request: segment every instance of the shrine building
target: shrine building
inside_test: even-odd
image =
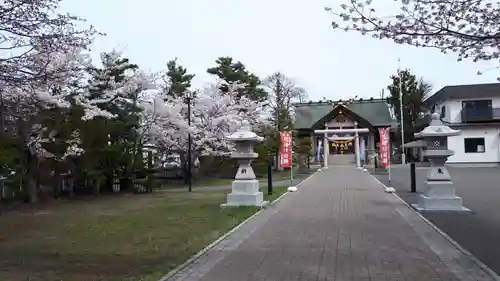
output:
[[[380,138],[379,131],[380,128],[391,128],[395,129],[397,125],[395,120],[391,116],[389,105],[382,99],[377,99],[372,98],[366,99],[352,100],[348,102],[336,101],[338,102],[312,102],[295,104],[295,119],[294,128],[297,132],[298,137],[311,137],[316,161],[332,165],[355,164],[357,156],[359,159],[358,164],[365,165],[374,164],[374,157],[378,155]],[[329,130],[325,133],[317,133],[322,130]],[[325,155],[328,155],[325,162]]]

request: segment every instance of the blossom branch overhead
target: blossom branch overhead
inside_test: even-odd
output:
[[[349,3],[341,4],[339,10],[326,6],[325,10],[335,16],[337,20],[332,22],[332,28],[357,32],[378,39],[389,39],[399,44],[406,44],[418,47],[435,48],[444,53],[456,53],[458,62],[467,59],[475,62],[484,61],[495,61],[498,65],[500,54],[500,27],[497,23],[500,19],[500,3],[491,1],[469,0],[401,0],[400,12],[394,15],[382,15],[375,10],[372,0],[349,0]]]

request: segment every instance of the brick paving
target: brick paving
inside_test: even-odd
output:
[[[406,281],[421,280],[496,280],[468,257],[464,255],[393,195],[384,193],[379,183],[367,173],[356,170],[352,167],[332,167],[316,174],[301,185],[298,192],[289,194],[276,204],[267,209],[181,271],[165,280],[190,281],[221,281],[322,280]]]

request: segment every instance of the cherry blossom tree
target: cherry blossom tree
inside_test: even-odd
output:
[[[93,37],[98,34],[92,26],[85,29],[76,29],[76,23],[85,21],[83,19],[67,14],[57,13],[61,0],[41,0],[37,1],[27,0],[2,0],[0,6],[0,54],[0,83],[13,86],[28,85],[34,82],[52,79],[54,75],[59,75],[59,69],[50,67],[51,65],[38,63],[39,57],[59,59],[61,53],[70,53],[75,48],[86,48],[91,44]]]
[[[226,137],[240,128],[243,121],[247,121],[253,128],[257,128],[262,121],[262,112],[263,104],[244,97],[239,97],[238,91],[242,85],[234,84],[228,84],[227,88],[227,92],[220,90],[222,81],[217,83],[208,85],[200,91],[198,98],[193,101],[193,124],[194,128],[193,143],[194,150],[199,153],[214,154],[223,154],[229,152],[232,148],[232,144],[226,141]]]
[[[140,104],[143,109],[140,115],[141,121],[138,130],[138,135],[143,146],[155,146],[157,153],[156,158],[161,159],[173,151],[178,151],[182,146],[182,141],[187,133],[193,133],[193,129],[189,126],[183,110],[185,106],[183,98],[173,97],[165,95],[166,92],[156,92],[151,94]]]
[[[22,165],[25,170],[22,174],[27,175],[31,202],[35,202],[37,198],[37,190],[36,178],[37,164],[41,158],[51,157],[59,161],[84,156],[94,163],[93,167],[103,166],[110,154],[106,153],[112,144],[116,156],[128,159],[124,166],[123,171],[130,171],[134,166],[136,158],[141,148],[143,135],[140,131],[140,116],[146,108],[149,92],[156,88],[154,75],[146,74],[116,52],[102,54],[102,68],[93,67],[87,56],[75,47],[71,52],[59,53],[58,56],[42,54],[37,58],[37,62],[56,75],[39,82],[33,81],[28,85],[8,85],[0,89],[1,118],[10,122],[2,122],[2,134],[15,140],[26,163]]]
[[[339,10],[335,10],[329,7],[325,9],[339,19],[332,22],[333,28],[348,31],[353,31],[379,39],[390,39],[399,44],[406,44],[421,47],[435,48],[444,53],[452,52],[458,55],[458,61],[469,59],[475,62],[482,61],[498,60],[500,56],[500,28],[497,23],[500,16],[500,6],[499,2],[460,0],[456,1],[444,0],[402,0],[400,12],[394,15],[381,15],[376,11],[372,0],[349,0],[348,3],[341,4]],[[386,6],[385,1],[378,2]]]
[[[142,168],[142,163],[141,159],[146,132],[149,127],[145,109],[152,93],[157,89],[156,81],[157,75],[144,72],[137,65],[132,63],[118,52],[113,51],[101,54],[102,67],[90,67],[89,72],[91,77],[87,90],[78,95],[79,107],[83,108],[90,107],[95,107],[108,114],[101,114],[97,117],[89,116],[83,116],[79,127],[83,128],[84,141],[83,142],[86,152],[83,158],[86,165],[86,169],[94,174],[104,174],[99,178],[105,178],[108,182],[117,177],[130,179],[135,170]],[[122,188],[132,187],[129,180]]]
[[[192,143],[192,161],[196,160],[201,155],[219,155],[228,153],[232,148],[232,144],[226,141],[226,136],[239,129],[243,120],[248,121],[253,127],[258,127],[262,119],[262,104],[251,100],[245,97],[238,98],[238,91],[240,85],[226,83],[229,90],[226,92],[221,90],[223,81],[207,85],[197,92],[196,98],[192,100],[191,119],[191,126],[188,125],[187,114],[187,105],[183,96],[175,97],[159,94],[149,101],[144,107],[144,127],[147,131],[148,141],[164,151],[179,153],[183,163],[186,159],[188,138],[191,133]]]
[[[83,83],[85,78],[85,71],[89,63],[88,57],[81,53],[81,48],[71,48],[59,53],[41,53],[32,57],[31,68],[37,71],[46,70],[54,74],[45,79],[33,80],[28,84],[3,84],[0,90],[1,119],[10,121],[2,123],[2,135],[16,142],[22,161],[24,170],[21,174],[26,176],[26,182],[30,202],[36,202],[38,189],[36,181],[37,166],[41,158],[55,158],[61,160],[73,155],[80,155],[83,151],[80,146],[80,132],[78,127],[71,127],[68,116],[73,106],[81,105],[82,111],[81,119],[90,119],[99,116],[106,118],[113,117],[110,113],[101,109],[84,97],[78,95],[80,90],[79,84]]]

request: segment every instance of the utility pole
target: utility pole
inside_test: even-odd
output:
[[[187,172],[188,178],[188,191],[191,192],[192,190],[192,154],[191,150],[192,144],[191,133],[189,133],[188,136],[188,174]],[[188,122],[188,126],[191,126],[191,108],[192,92],[190,91],[189,90],[187,98],[188,106],[187,104],[188,110],[187,114]]]

